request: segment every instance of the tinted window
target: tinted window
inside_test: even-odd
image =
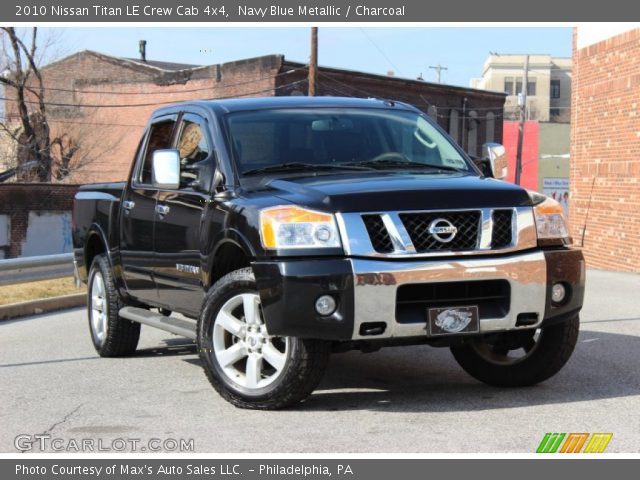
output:
[[[320,165],[363,162],[386,158],[449,166],[465,170],[469,169],[466,162],[447,137],[422,116],[415,112],[374,109],[356,109],[310,108],[291,110],[264,110],[231,114],[227,118],[232,147],[240,172],[277,164],[294,162],[311,163]]]
[[[171,148],[172,134],[175,123],[174,119],[167,120],[152,124],[150,131],[142,167],[138,178],[141,183],[146,184],[152,184],[152,163],[153,151],[161,149],[167,149]]]

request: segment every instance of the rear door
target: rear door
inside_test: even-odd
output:
[[[193,315],[198,315],[203,300],[201,244],[201,231],[204,211],[210,199],[211,181],[215,167],[215,157],[206,119],[200,115],[185,112],[180,120],[176,137],[175,147],[179,152],[181,163],[181,180],[180,188],[175,190],[159,190],[156,211],[155,236],[155,247],[156,256],[154,270],[160,301],[163,305],[172,310]]]
[[[177,122],[177,115],[170,115],[157,118],[151,123],[134,167],[129,184],[123,196],[120,229],[120,250],[124,278],[129,292],[134,298],[155,304],[158,299],[156,287],[153,279],[154,251],[154,225],[156,214],[156,198],[158,191],[152,184],[152,162],[153,150],[171,148]]]

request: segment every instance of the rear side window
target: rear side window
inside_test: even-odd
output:
[[[176,123],[174,118],[155,123],[151,126],[143,161],[138,180],[143,184],[152,184],[152,163],[153,151],[161,149],[169,149],[172,145],[172,134]]]

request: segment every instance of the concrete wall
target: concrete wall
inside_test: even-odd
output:
[[[570,129],[570,125],[562,123],[540,123],[539,128],[539,140],[538,191],[542,192],[544,178],[569,178],[569,173]]]
[[[596,25],[574,29],[574,53],[571,140],[571,204],[570,213],[572,236],[580,242],[584,232],[584,252],[589,266],[612,270],[640,272],[640,118],[638,114],[640,103],[640,29],[635,29],[604,39],[591,29],[601,28]]]
[[[73,199],[78,187],[74,185],[21,184],[13,183],[11,184],[0,184],[0,258],[12,258],[26,256],[66,253],[72,251],[71,234],[71,212],[73,204]]]

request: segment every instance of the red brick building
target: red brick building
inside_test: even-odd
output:
[[[132,158],[148,115],[160,105],[185,100],[209,98],[290,95],[305,95],[307,90],[307,65],[286,60],[283,55],[272,55],[216,65],[200,66],[114,57],[90,51],[82,51],[45,66],[42,70],[45,79],[48,116],[53,136],[63,136],[79,149],[74,158],[76,168],[63,180],[68,183],[81,183],[93,181],[118,181],[127,177]],[[483,142],[502,140],[502,114],[505,94],[331,68],[319,68],[317,94],[327,95],[388,98],[409,102],[423,109],[472,154],[479,155]],[[15,106],[8,102],[6,110],[10,118]]]
[[[596,24],[577,28],[574,32],[574,50],[572,100],[571,162],[570,173],[571,195],[570,215],[572,235],[579,245],[584,238],[584,250],[589,266],[612,270],[640,272],[640,29],[626,31],[624,26]]]

